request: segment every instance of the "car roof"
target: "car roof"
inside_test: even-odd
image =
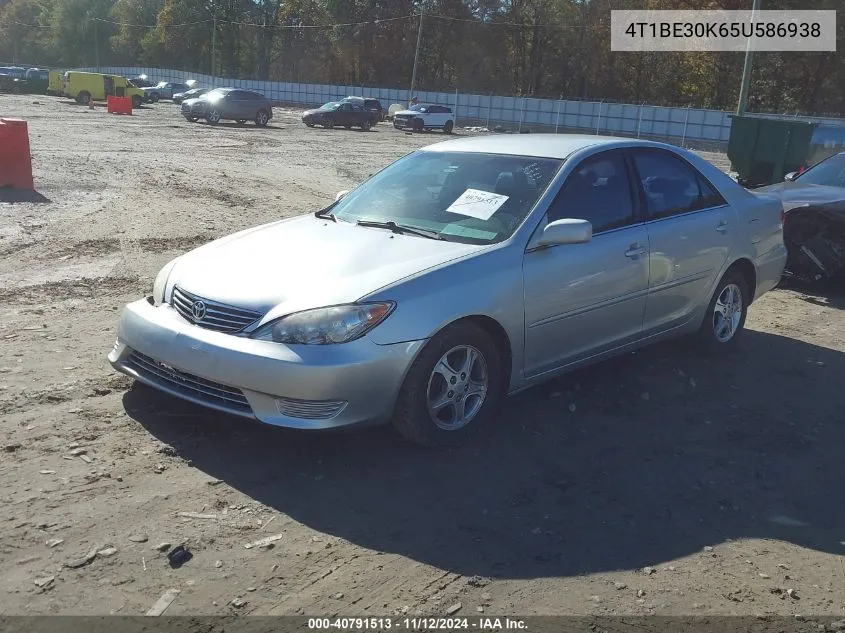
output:
[[[603,146],[607,149],[618,147],[653,147],[669,149],[674,152],[682,152],[680,148],[657,142],[629,138],[591,135],[563,134],[495,134],[444,141],[421,148],[421,151],[469,152],[530,156],[564,159],[575,152],[588,147]]]

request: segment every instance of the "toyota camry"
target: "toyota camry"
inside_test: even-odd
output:
[[[211,408],[280,426],[314,430],[390,420],[402,435],[422,444],[450,443],[485,426],[501,398],[573,369],[670,337],[689,334],[718,356],[738,342],[750,304],[777,284],[785,263],[781,201],[764,194],[751,194],[696,154],[673,146],[638,140],[566,135],[496,135],[439,142],[403,157],[319,211],[252,228],[206,244],[167,263],[155,279],[151,295],[125,306],[110,361],[116,369],[157,389]]]

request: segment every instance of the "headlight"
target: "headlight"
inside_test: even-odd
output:
[[[155,279],[153,287],[153,297],[155,305],[157,306],[163,303],[165,299],[165,290],[169,276],[172,270],[179,258],[177,257],[165,265],[160,271]]]
[[[391,302],[352,304],[314,309],[296,313],[281,318],[264,325],[252,334],[252,338],[288,344],[299,344],[322,345],[344,343],[357,339],[384,320],[394,310],[395,304]]]

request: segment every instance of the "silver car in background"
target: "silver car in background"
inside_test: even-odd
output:
[[[273,115],[271,101],[262,94],[254,91],[231,88],[216,88],[196,98],[189,98],[182,101],[180,112],[188,121],[195,122],[203,117],[209,124],[216,124],[223,120],[233,120],[242,125],[251,119],[258,127],[266,127]]]
[[[483,426],[501,398],[572,369],[670,337],[693,333],[705,347],[720,352],[733,346],[741,334],[749,304],[778,283],[785,262],[780,201],[748,192],[702,158],[676,147],[638,140],[559,135],[502,135],[460,139],[428,146],[397,161],[321,211],[260,226],[214,241],[168,263],[156,278],[152,295],[128,305],[122,313],[117,341],[108,358],[116,369],[160,390],[212,408],[286,427],[317,429],[391,420],[403,435],[422,444],[450,443]]]

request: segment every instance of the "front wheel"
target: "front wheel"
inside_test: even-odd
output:
[[[733,347],[743,331],[750,299],[750,295],[745,277],[738,271],[732,270],[727,272],[720,281],[708,306],[704,320],[697,334],[698,341],[706,348],[713,350],[727,349]]]
[[[160,94],[156,92],[154,92],[149,95],[150,102],[154,103],[158,102],[160,99]]]
[[[445,134],[451,134],[453,130],[454,126],[454,125],[452,121],[447,121],[445,125],[443,130]]]
[[[77,103],[84,105],[88,104],[91,97],[90,93],[86,91],[82,91],[77,94],[76,99]]]
[[[212,109],[207,112],[205,116],[206,120],[209,124],[215,125],[220,122],[221,117],[220,113],[216,109]]]
[[[266,127],[269,121],[269,115],[265,110],[261,110],[256,113],[254,121],[257,126],[262,127]]]
[[[140,108],[142,104],[142,100],[140,96],[141,95],[133,95],[132,98],[132,102],[133,108]]]
[[[366,132],[370,130],[372,125],[372,124],[370,120],[365,120],[362,124],[361,126],[362,130]]]
[[[413,121],[412,126],[411,126],[413,131],[418,132],[422,132],[423,130],[423,121],[419,119],[417,119]]]
[[[416,443],[429,446],[458,443],[483,426],[485,421],[496,408],[497,402],[505,389],[500,354],[491,337],[482,329],[468,323],[458,323],[446,328],[428,342],[412,365],[400,390],[392,422],[400,434]]]
[[[334,122],[330,119],[325,119],[323,123],[323,127],[327,129],[332,129],[334,126]]]

